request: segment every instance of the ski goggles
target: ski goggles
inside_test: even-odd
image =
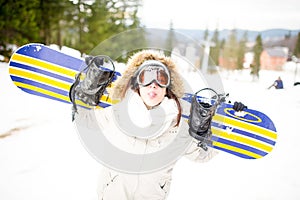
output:
[[[137,83],[142,86],[147,86],[151,84],[155,81],[160,87],[165,88],[169,86],[170,84],[170,73],[166,66],[160,62],[155,60],[146,60],[140,67],[137,77]]]

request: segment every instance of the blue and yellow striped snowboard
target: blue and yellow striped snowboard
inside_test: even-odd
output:
[[[42,44],[29,44],[19,48],[12,56],[9,63],[9,72],[12,80],[16,86],[27,93],[66,103],[70,103],[69,94],[69,90],[75,79],[75,75],[86,66],[84,60],[67,55]],[[235,155],[242,158],[251,159],[255,159],[263,157],[272,151],[276,142],[277,136],[276,129],[271,119],[267,116],[259,111],[248,109],[244,111],[243,116],[237,116],[232,108],[232,104],[222,103],[218,108],[212,122],[212,147],[219,150]],[[111,100],[107,94],[103,94],[98,107],[105,108],[116,103]],[[186,93],[182,99],[188,102],[191,102],[193,94]],[[76,103],[84,107],[90,107],[82,102],[78,101]],[[189,118],[188,113],[184,113],[182,116],[187,119]],[[115,79],[122,74],[116,71]]]

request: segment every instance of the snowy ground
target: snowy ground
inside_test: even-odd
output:
[[[7,200],[54,200],[63,200],[67,199],[78,200],[97,200],[96,192],[98,172],[101,166],[93,159],[83,147],[71,122],[70,106],[60,103],[26,94],[14,86],[8,75],[7,65],[1,63],[0,68],[0,110],[2,114],[0,118],[1,123],[0,130],[0,199]],[[263,111],[274,121],[279,135],[275,149],[266,157],[256,160],[246,160],[224,153],[220,153],[212,160],[206,163],[194,163],[184,158],[180,159],[174,169],[171,191],[168,199],[173,200],[185,199],[194,200],[202,199],[245,200],[286,199],[293,200],[300,199],[300,172],[300,147],[298,143],[300,136],[298,127],[300,110],[300,86],[293,87],[294,77],[292,71],[285,72],[262,72],[259,82],[252,82],[248,71],[241,72],[221,73],[225,91],[230,93],[230,99],[241,101],[251,108]],[[282,90],[266,89],[279,75],[283,79],[286,89]]]

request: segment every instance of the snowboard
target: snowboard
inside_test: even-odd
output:
[[[9,63],[9,72],[11,79],[15,85],[25,92],[34,95],[70,104],[69,94],[70,86],[74,83],[76,74],[86,67],[84,59],[74,57],[53,49],[46,45],[33,43],[25,45],[16,50],[12,56]],[[275,126],[271,119],[265,114],[259,111],[250,109],[245,109],[242,114],[237,114],[233,109],[231,104],[223,102],[218,107],[211,123],[212,136],[210,146],[221,151],[226,152],[239,157],[247,159],[257,159],[265,156],[272,151],[276,143],[277,135]],[[111,100],[107,93],[104,93],[98,105],[99,108],[105,108],[119,102]],[[194,94],[189,93],[185,93],[181,100],[191,103]],[[76,104],[89,109],[91,107],[78,100],[76,100]],[[183,112],[182,117],[187,121],[189,118],[189,113]],[[122,74],[116,70],[113,82]],[[196,97],[201,101],[201,96]]]

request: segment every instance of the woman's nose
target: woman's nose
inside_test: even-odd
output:
[[[156,81],[153,81],[150,85],[149,84],[150,88],[157,88],[158,85]]]

